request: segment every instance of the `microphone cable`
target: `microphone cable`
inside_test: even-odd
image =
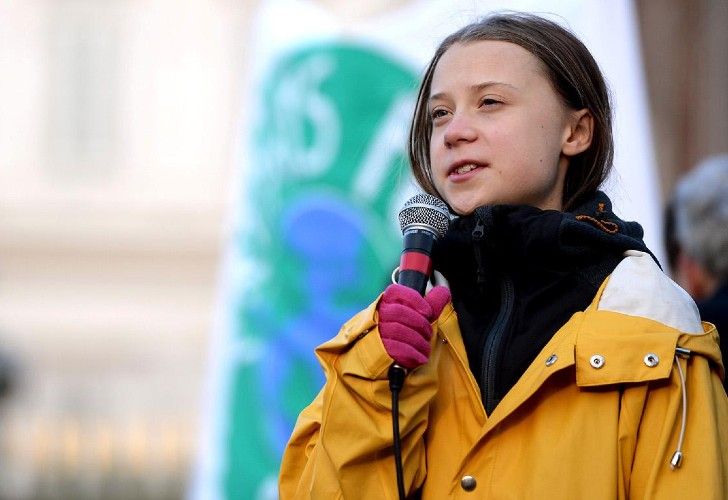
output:
[[[401,439],[399,425],[399,395],[404,383],[406,372],[405,368],[393,363],[388,372],[389,386],[391,393],[392,411],[393,447],[393,452],[395,464],[398,494],[400,500],[406,500],[404,484],[401,444]]]

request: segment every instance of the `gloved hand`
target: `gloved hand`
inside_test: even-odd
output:
[[[385,349],[389,355],[396,363],[408,369],[413,369],[425,363],[429,359],[432,330],[430,323],[438,317],[451,298],[450,292],[446,287],[436,286],[423,298],[413,289],[397,284],[392,284],[385,291],[377,307],[379,314],[379,332]]]

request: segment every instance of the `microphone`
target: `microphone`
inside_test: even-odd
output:
[[[397,283],[416,290],[420,295],[424,296],[429,278],[432,272],[432,250],[436,240],[444,236],[448,229],[450,220],[449,212],[445,203],[435,196],[425,193],[419,193],[408,200],[401,209],[398,215],[400,226],[403,233],[403,250],[401,254]]]
[[[401,254],[397,283],[417,291],[421,296],[425,295],[427,284],[432,271],[432,250],[436,240],[444,236],[448,229],[450,218],[448,209],[445,203],[437,197],[421,192],[409,199],[398,214],[401,229],[403,233],[403,250]],[[400,500],[406,499],[401,451],[401,442],[399,426],[399,394],[403,387],[407,370],[395,363],[389,369],[388,376],[392,402],[393,449],[398,495]]]

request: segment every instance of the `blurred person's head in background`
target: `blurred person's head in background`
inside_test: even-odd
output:
[[[708,158],[700,163],[680,180],[676,188],[672,205],[675,238],[678,248],[675,252],[673,269],[676,279],[691,295],[697,302],[703,319],[716,324],[720,332],[722,328],[728,328],[728,232],[728,154]],[[668,233],[670,223],[668,218]]]
[[[714,293],[720,285],[728,280],[728,154],[712,157],[703,161],[680,180],[677,186],[673,203],[675,230],[675,235],[680,247],[676,260],[676,276],[691,295],[697,300],[706,299]]]

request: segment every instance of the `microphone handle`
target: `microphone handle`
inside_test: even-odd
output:
[[[403,239],[403,250],[401,254],[397,283],[415,290],[422,296],[424,296],[430,276],[432,272],[432,260],[431,256],[436,236],[434,232],[421,228],[417,228],[411,230],[405,231]]]

